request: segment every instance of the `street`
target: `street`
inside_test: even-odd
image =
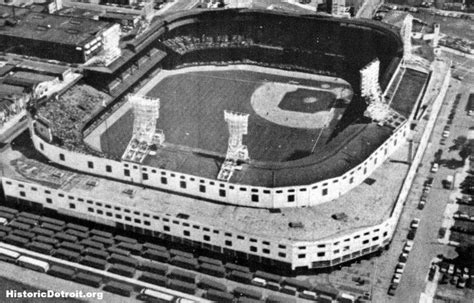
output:
[[[458,167],[454,169],[441,165],[437,173],[431,173],[430,170],[436,151],[443,149],[443,160],[460,159],[457,151],[448,152],[448,148],[453,144],[453,140],[459,136],[467,134],[468,129],[472,123],[472,118],[467,115],[465,109],[471,86],[474,82],[474,75],[462,71],[466,65],[471,66],[474,62],[463,57],[459,57],[449,54],[448,56],[456,61],[456,66],[463,65],[459,70],[454,70],[453,75],[463,72],[464,78],[463,82],[453,79],[449,88],[423,159],[414,182],[389,251],[376,260],[378,267],[378,274],[374,294],[374,302],[419,302],[420,293],[424,290],[430,264],[433,258],[440,254],[453,257],[454,248],[437,243],[439,229],[443,219],[443,214],[449,199],[451,191],[443,188],[442,181],[449,175],[453,175],[463,167]],[[400,284],[396,291],[395,296],[391,297],[386,294],[392,278],[394,270],[406,239],[411,220],[416,217],[421,219],[420,225],[417,231],[413,249],[410,253]],[[461,101],[457,107],[455,116],[446,145],[440,145],[440,140],[447,120],[452,108],[452,103],[457,94],[461,94]],[[434,177],[433,185],[428,195],[427,203],[423,210],[418,210],[417,206],[421,196],[424,182],[430,176]],[[381,293],[385,293],[386,300],[382,301]]]

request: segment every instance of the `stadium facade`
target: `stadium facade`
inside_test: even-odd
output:
[[[398,31],[387,26],[367,21],[301,16],[250,10],[224,10],[220,11],[191,12],[176,14],[161,22],[142,43],[158,43],[160,51],[167,52],[160,64],[164,68],[197,64],[247,63],[310,72],[318,71],[348,81],[354,90],[353,111],[359,112],[364,103],[359,94],[359,71],[377,57],[381,65],[380,83],[385,94],[395,94],[392,89],[403,76],[401,70],[402,43]],[[410,124],[422,96],[417,94],[405,107],[393,100],[393,105],[404,118],[394,123],[368,123],[354,136],[335,147],[336,151],[317,157],[308,156],[288,163],[266,163],[262,165],[245,164],[240,176],[227,182],[217,180],[217,171],[213,178],[184,170],[176,170],[124,161],[87,148],[70,149],[63,146],[60,133],[34,110],[30,120],[30,133],[35,149],[50,161],[75,171],[140,186],[242,207],[273,208],[304,207],[327,203],[345,194],[362,183],[410,137]],[[403,205],[397,201],[390,212],[376,224],[328,237],[309,241],[282,237],[268,238],[241,234],[231,227],[217,229],[211,222],[205,223],[150,210],[131,204],[125,208],[105,199],[49,186],[34,184],[25,179],[4,177],[1,183],[8,198],[37,207],[52,209],[64,214],[123,228],[220,253],[292,270],[299,268],[322,268],[334,266],[380,250],[390,243]],[[106,110],[92,115],[84,125],[94,125],[90,121],[99,121]],[[96,79],[99,72],[91,70],[89,76]],[[134,46],[148,51],[150,46]],[[178,43],[183,37],[192,42]],[[193,161],[199,161],[200,156],[195,156]],[[306,28],[295,32],[295,28]]]

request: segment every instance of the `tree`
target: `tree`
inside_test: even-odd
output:
[[[467,137],[465,136],[459,136],[455,139],[454,140],[454,144],[455,144],[457,148],[459,148],[466,144],[467,140]]]
[[[464,145],[461,150],[460,149],[459,155],[462,159],[463,163],[465,163],[466,159],[471,155],[472,151],[472,149],[470,145]]]

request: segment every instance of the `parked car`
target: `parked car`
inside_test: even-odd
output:
[[[388,293],[389,296],[393,296],[395,295],[396,287],[394,287],[394,284],[391,284],[389,288],[387,293]]]
[[[436,173],[437,172],[439,168],[439,164],[437,163],[433,163],[432,168],[431,166],[431,171],[432,173]]]
[[[424,200],[420,200],[418,204],[418,209],[420,210],[424,209],[426,202]]]
[[[454,264],[450,263],[452,264],[449,264],[447,273],[450,275],[454,274],[454,270],[455,268]]]
[[[419,226],[420,219],[418,218],[414,218],[411,223],[410,226],[413,229],[417,229]]]
[[[469,279],[469,269],[466,267],[464,267],[462,273],[462,278],[465,280]]]
[[[409,253],[413,248],[413,246],[414,242],[412,240],[408,240],[405,244],[403,248],[403,252]]]
[[[428,187],[432,187],[432,186],[434,179],[433,177],[428,177],[425,182],[424,185],[424,186]]]
[[[458,280],[457,287],[460,288],[465,288],[466,286],[466,279],[465,279],[462,278]]]
[[[428,275],[428,279],[429,281],[433,281],[433,279],[436,273],[436,266],[432,265],[430,268],[429,274]]]
[[[449,137],[450,131],[446,130],[444,132],[443,130],[442,137],[445,138]]]
[[[402,264],[406,264],[408,256],[408,254],[404,252],[400,254],[399,259],[399,263]]]
[[[399,273],[395,273],[392,279],[392,283],[399,284],[401,279],[401,276],[403,276]]]
[[[414,229],[410,229],[407,235],[407,239],[412,240],[414,240],[416,234],[416,230]]]
[[[404,270],[406,265],[405,263],[398,263],[396,266],[395,273],[401,273],[399,274],[403,273]]]

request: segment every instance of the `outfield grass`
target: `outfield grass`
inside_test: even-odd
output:
[[[275,124],[257,115],[252,108],[250,101],[251,96],[255,89],[266,81],[287,83],[292,80],[307,86],[320,86],[323,82],[312,80],[307,80],[247,71],[233,71],[193,72],[169,76],[165,78],[149,92],[148,96],[160,98],[160,116],[156,128],[163,129],[166,137],[166,142],[223,154],[227,151],[228,135],[227,125],[224,120],[224,110],[230,110],[250,114],[249,119],[248,135],[244,137],[244,143],[249,147],[250,158],[262,161],[285,161],[292,160],[306,156],[310,153],[318,137],[318,146],[324,145],[337,121],[335,121],[321,133],[321,129],[295,129]],[[130,138],[132,117],[129,112],[116,122],[101,138],[103,146],[108,146],[111,152],[122,154]],[[301,111],[301,101],[287,105],[288,110]],[[313,103],[313,107],[321,106],[327,110],[329,100],[324,93],[323,103],[319,104]]]

